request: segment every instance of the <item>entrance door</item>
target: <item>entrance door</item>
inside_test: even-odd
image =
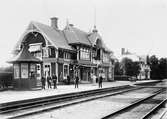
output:
[[[45,65],[44,72],[45,77],[48,77],[46,76],[50,75],[50,65]]]
[[[73,65],[69,65],[69,73],[70,79],[74,79],[74,74]]]
[[[80,71],[81,71],[81,80],[86,81],[90,81],[90,73],[91,69],[86,67],[82,67]]]
[[[37,64],[37,80],[40,80],[41,78],[41,65],[39,64]]]
[[[59,63],[58,66],[58,81],[63,81],[63,64]]]
[[[54,62],[52,63],[51,64],[51,74],[53,77],[53,74],[56,74],[56,63]]]
[[[87,70],[83,68],[83,75],[82,79],[85,81],[87,81]]]

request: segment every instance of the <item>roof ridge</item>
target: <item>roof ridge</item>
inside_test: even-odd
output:
[[[86,37],[88,41],[91,45],[92,47],[92,44],[89,39],[88,37],[89,33],[82,30],[76,27],[72,27],[75,29],[80,31],[81,32],[85,33],[86,35]]]
[[[50,26],[42,23],[33,21],[33,23],[36,23],[34,24],[42,34],[42,36],[43,34],[45,38],[46,37],[48,41],[52,44],[57,48],[58,48],[58,45],[57,47],[55,43],[52,43],[54,42],[50,40],[45,32],[40,28],[39,29],[39,25],[42,25],[46,27],[51,28]]]
[[[74,33],[74,35],[77,39],[79,42],[79,39],[76,33],[73,29],[74,27],[70,26],[69,25],[70,30]],[[76,28],[77,27],[75,27],[75,28]]]
[[[69,44],[69,41],[68,41],[66,36],[64,32],[64,30],[62,30],[63,35],[68,44]]]

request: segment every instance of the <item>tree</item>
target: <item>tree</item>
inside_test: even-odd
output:
[[[139,62],[134,62],[130,59],[128,58],[124,58],[124,60],[123,58],[121,62],[123,70],[124,74],[123,72],[124,75],[133,76],[137,77],[140,72],[140,66]]]
[[[133,75],[137,77],[139,75],[141,68],[140,67],[140,63],[138,62],[133,62],[132,64],[133,68],[132,66],[133,71]]]
[[[155,79],[159,78],[159,73],[158,62],[159,62],[157,57],[154,55],[153,55],[149,58],[149,62],[151,70],[150,75],[151,73],[151,79]]]
[[[162,79],[167,78],[167,59],[166,58],[162,58],[158,59],[155,55],[153,55],[149,58],[149,62],[151,70],[151,79]]]
[[[114,70],[114,74],[117,75],[122,75],[123,73],[123,71],[122,71],[120,62],[115,62]]]
[[[165,58],[161,58],[159,61],[159,67],[158,65],[159,71],[159,78],[162,79],[166,78],[167,76],[167,59]]]

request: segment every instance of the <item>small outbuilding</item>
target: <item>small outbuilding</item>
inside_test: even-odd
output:
[[[39,87],[41,85],[40,80],[37,80],[37,64],[38,64],[42,65],[42,61],[39,59],[35,57],[30,53],[28,49],[29,47],[27,43],[25,42],[23,42],[22,45],[22,49],[17,56],[13,58],[13,59],[9,61],[9,63],[13,63],[13,85],[14,89],[30,89]],[[41,71],[42,73],[42,70]]]

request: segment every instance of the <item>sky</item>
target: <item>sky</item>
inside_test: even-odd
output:
[[[11,58],[11,53],[14,46],[21,36],[30,22],[35,20],[44,24],[50,25],[50,17],[59,17],[58,25],[59,29],[63,29],[65,27],[67,20],[75,26],[87,32],[93,29],[94,24],[96,24],[98,31],[102,37],[105,44],[114,52],[115,56],[119,56],[122,48],[126,48],[131,52],[140,55],[152,55],[154,54],[159,57],[167,57],[167,47],[166,49],[167,41],[167,0],[0,0],[0,57],[0,65],[6,65],[5,62]]]

